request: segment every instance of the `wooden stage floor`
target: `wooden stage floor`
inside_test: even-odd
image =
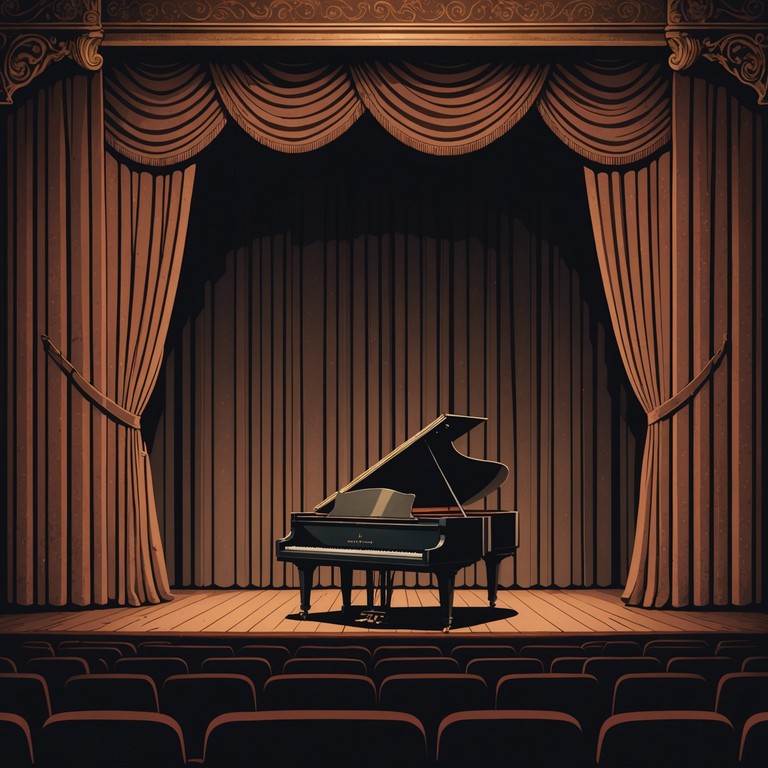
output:
[[[190,634],[201,633],[275,635],[344,635],[430,633],[442,631],[436,589],[399,589],[394,592],[391,615],[386,625],[370,627],[342,614],[339,589],[313,589],[310,619],[300,621],[298,589],[264,590],[175,590],[175,600],[155,606],[27,611],[0,614],[0,633],[120,633],[139,635],[155,633]],[[454,601],[454,627],[451,634],[506,636],[520,635],[663,634],[677,633],[768,634],[768,613],[759,611],[718,610],[648,610],[624,606],[619,589],[538,589],[500,590],[496,609],[489,609],[483,590],[458,589]],[[362,603],[362,591],[353,596],[354,604]]]

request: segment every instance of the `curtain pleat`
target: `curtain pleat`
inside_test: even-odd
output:
[[[539,113],[553,132],[572,149],[589,160],[607,165],[629,164],[642,160],[669,143],[671,124],[670,95],[670,77],[661,64],[614,61],[596,61],[580,64],[556,64],[552,66],[546,85],[537,103]]]
[[[109,69],[105,77],[104,117],[105,123],[105,140],[116,152],[133,161],[150,166],[169,166],[188,160],[213,141],[227,122],[207,69],[201,64],[145,64],[115,66]]]
[[[342,134],[357,120],[364,110],[345,68],[326,64],[254,63],[244,62],[212,63],[210,67],[219,96],[233,120],[251,137],[270,148],[287,153],[307,152],[322,147]]]
[[[760,318],[762,232],[761,119],[721,88],[700,79],[674,75],[674,153],[666,153],[641,169],[604,171],[587,168],[585,174],[601,272],[619,348],[635,393],[648,414],[684,390],[710,364],[713,372],[674,411],[649,423],[644,452],[636,537],[624,597],[629,604],[656,607],[747,605],[761,600],[761,482],[758,475],[762,459],[760,407],[762,328]],[[712,364],[723,338],[728,340],[728,353],[721,364]],[[731,126],[729,131],[716,130],[716,126]]]
[[[365,184],[338,171],[336,182],[319,173],[304,176],[298,197],[280,187],[250,192],[242,216],[226,223],[226,230],[243,234],[231,250],[223,251],[217,237],[191,254],[190,277],[214,262],[222,267],[199,288],[187,283],[181,294],[195,294],[181,310],[164,371],[166,400],[153,445],[161,523],[178,559],[168,564],[177,586],[297,586],[295,567],[274,561],[274,542],[290,529],[290,512],[307,511],[445,411],[485,415],[489,422],[455,445],[470,456],[505,461],[512,471],[506,484],[484,503],[486,508],[519,509],[521,545],[516,557],[502,564],[503,586],[608,586],[624,579],[617,539],[628,550],[634,529],[639,446],[632,427],[619,414],[622,387],[611,367],[619,364],[601,313],[591,305],[572,253],[560,248],[524,224],[511,201],[476,188],[458,190],[413,169],[395,183]],[[458,579],[461,585],[483,585],[483,565],[468,568]],[[279,162],[249,161],[272,178],[279,178]],[[402,574],[405,586],[429,584],[428,575]],[[628,456],[621,475],[615,471],[614,446]],[[335,574],[323,567],[318,581],[331,585]],[[183,516],[165,499],[183,497]]]
[[[195,170],[194,166],[168,173],[153,173],[132,170],[107,153],[106,159],[108,286],[107,347],[111,352],[107,395],[121,406],[140,416],[143,412],[156,382],[162,361],[165,340],[176,293],[184,249]],[[118,505],[118,519],[123,520],[127,532],[124,557],[127,582],[117,584],[118,599],[133,604],[169,599],[170,595],[158,522],[150,462],[141,432],[112,424],[112,456],[118,458],[111,466],[113,486],[128,490]],[[145,578],[147,572],[157,575],[151,582]]]
[[[387,131],[405,144],[428,154],[451,155],[467,153],[484,147],[505,133],[523,117],[538,95],[546,76],[547,67],[539,65],[480,64],[472,63],[416,63],[379,60],[352,66],[353,79],[365,106]]]

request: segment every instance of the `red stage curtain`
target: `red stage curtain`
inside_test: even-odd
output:
[[[346,131],[363,112],[363,106],[354,90],[346,68],[324,64],[256,64],[243,61],[211,65],[211,71],[220,97],[235,122],[250,136],[270,148],[287,153],[306,152],[325,145]]]
[[[182,65],[176,64],[144,65],[111,66],[105,79],[105,141],[120,155],[143,165],[156,166],[169,166],[189,159],[213,141],[227,122],[207,70],[204,66],[196,64]]]
[[[761,571],[760,495],[761,435],[760,401],[762,332],[760,319],[762,227],[760,119],[726,91],[697,78],[675,75],[674,102],[674,149],[641,168],[608,172],[587,168],[585,173],[601,270],[614,325],[630,379],[649,419],[644,458],[636,540],[624,598],[631,604],[649,607],[723,605],[744,605],[759,602]],[[730,126],[728,131],[715,130],[715,126]]]
[[[352,71],[355,84],[366,107],[386,130],[405,144],[426,153],[440,155],[462,154],[482,148],[505,133],[521,119],[536,99],[546,77],[547,67],[535,64],[527,65],[460,63],[417,63],[382,61],[372,61],[353,66]]]
[[[553,132],[570,147],[587,159],[607,165],[633,163],[647,157],[670,142],[670,77],[661,64],[605,61],[553,66],[546,85],[537,103],[539,113]]]

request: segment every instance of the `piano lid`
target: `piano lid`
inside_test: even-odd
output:
[[[508,467],[502,463],[472,458],[459,453],[452,442],[488,419],[483,417],[443,414],[349,483],[317,505],[314,509],[326,513],[331,510],[338,492],[371,488],[387,488],[402,492],[415,494],[414,508],[457,507],[457,500],[463,506],[483,498],[498,488],[508,476]]]

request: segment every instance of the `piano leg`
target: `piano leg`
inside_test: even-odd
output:
[[[455,582],[455,578],[457,571],[454,569],[439,569],[436,572],[441,610],[445,618],[444,632],[449,632],[452,627],[452,610]]]
[[[315,565],[305,564],[297,564],[299,575],[300,601],[301,619],[307,619],[309,614],[310,606],[310,597],[313,580]]]
[[[493,609],[496,605],[498,585],[498,575],[499,565],[501,558],[492,554],[488,554],[483,557],[486,569],[488,599],[490,607]]]
[[[340,569],[340,586],[342,597],[342,612],[346,614],[352,612],[351,598],[353,575],[353,569],[341,566]]]

